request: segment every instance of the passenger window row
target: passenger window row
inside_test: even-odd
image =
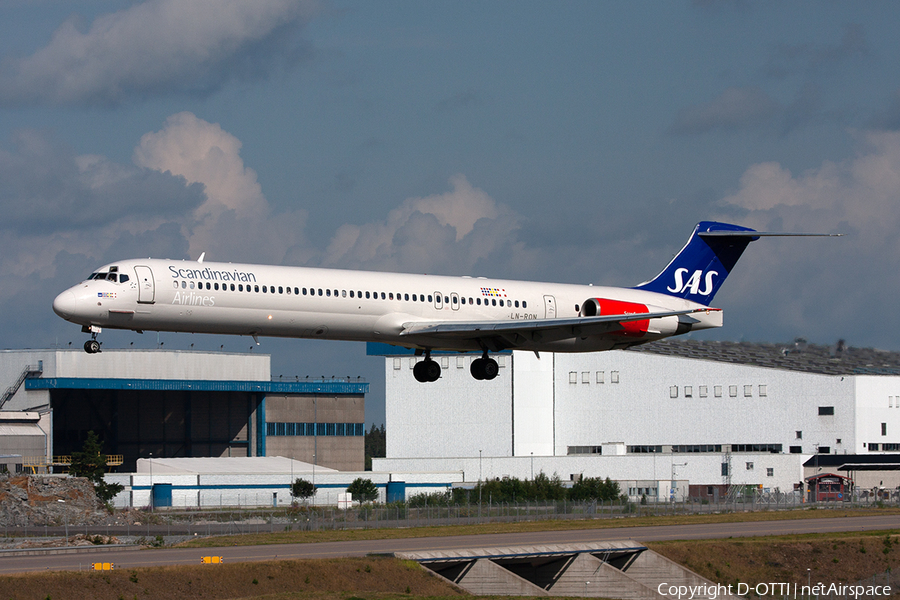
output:
[[[460,304],[523,308],[527,308],[527,302],[517,300],[486,298],[459,297],[455,295],[447,296],[385,292],[377,292],[315,288],[256,285],[198,282],[183,280],[173,282],[175,289],[204,289],[212,291],[221,291],[244,292],[329,297],[335,297],[361,299],[374,299],[419,302],[436,302],[451,305]]]

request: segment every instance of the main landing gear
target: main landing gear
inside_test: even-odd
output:
[[[413,372],[415,378],[419,383],[434,382],[440,378],[441,372],[441,368],[439,364],[430,358],[430,350],[425,350],[425,360],[418,362],[414,365]]]
[[[413,372],[415,378],[419,383],[435,382],[441,377],[441,368],[439,364],[430,357],[430,350],[425,350],[425,360],[418,362],[414,365]],[[497,377],[499,370],[499,366],[496,360],[489,357],[486,350],[482,357],[472,361],[470,368],[471,375],[477,380],[492,380]]]
[[[471,375],[477,380],[492,380],[497,377],[499,370],[499,366],[496,360],[489,357],[486,350],[481,358],[473,360],[470,366]]]
[[[96,339],[101,330],[99,327],[91,326],[85,326],[82,330],[86,333],[91,333],[91,339],[86,341],[84,345],[84,351],[89,354],[95,354],[101,352],[101,343]]]

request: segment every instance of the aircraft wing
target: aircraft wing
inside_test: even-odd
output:
[[[707,312],[717,312],[722,309],[708,308],[700,308],[671,311],[549,319],[470,322],[458,321],[430,322],[412,322],[404,324],[400,336],[425,336],[435,339],[443,338],[451,345],[452,340],[481,340],[489,349],[496,350],[512,348],[531,342],[551,342],[576,337],[584,337],[599,335],[622,329],[623,323],[676,316],[686,316],[694,313]]]

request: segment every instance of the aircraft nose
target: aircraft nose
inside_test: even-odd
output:
[[[54,312],[64,319],[68,319],[75,313],[76,305],[76,298],[73,292],[69,291],[65,291],[56,297],[53,302],[53,308]]]

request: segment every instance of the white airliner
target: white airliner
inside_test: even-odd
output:
[[[471,362],[471,373],[476,379],[489,380],[498,375],[498,364],[488,353],[509,349],[557,352],[589,352],[622,348],[696,330],[723,326],[722,311],[708,305],[748,244],[764,235],[822,235],[760,232],[740,226],[714,222],[700,222],[685,246],[658,276],[633,288],[622,288],[475,278],[224,263],[146,259],[123,260],[99,268],[85,281],[61,293],[53,302],[54,312],[92,335],[83,347],[88,354],[101,351],[97,335],[102,328],[242,335],[314,338],[386,343],[415,349],[425,358],[414,366],[414,377],[421,382],[437,381],[442,369],[431,357],[432,350],[481,351],[482,357]]]

